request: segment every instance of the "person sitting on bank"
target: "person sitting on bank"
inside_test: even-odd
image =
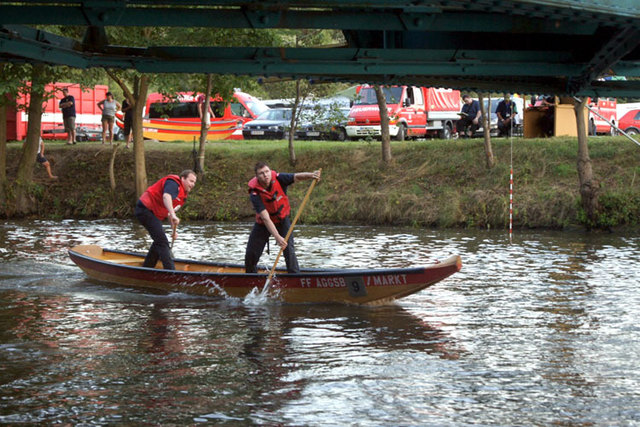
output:
[[[498,120],[498,128],[500,136],[511,136],[513,126],[515,125],[514,121],[513,121],[517,113],[517,108],[515,104],[511,99],[511,94],[505,94],[503,100],[499,102],[496,109],[496,113]]]
[[[256,213],[254,225],[248,240],[245,257],[245,268],[247,273],[256,273],[258,262],[268,241],[270,235],[274,237],[277,244],[282,248],[289,273],[297,273],[300,269],[296,258],[293,235],[291,235],[288,242],[284,238],[287,234],[291,225],[290,215],[290,206],[286,191],[288,186],[301,180],[320,179],[321,171],[294,173],[278,173],[270,169],[266,163],[258,162],[254,168],[255,176],[248,183],[250,198]]]
[[[176,239],[177,235],[176,229],[180,221],[175,212],[184,204],[189,193],[195,185],[197,178],[196,174],[191,170],[185,170],[178,175],[168,175],[156,182],[147,189],[139,199],[136,205],[134,214],[139,221],[148,231],[153,241],[148,253],[144,259],[143,267],[154,268],[159,258],[162,263],[164,269],[174,270],[175,268],[168,240],[162,226],[162,221],[168,216],[173,229],[172,238]]]
[[[480,123],[481,109],[478,101],[474,100],[466,93],[462,98],[464,104],[460,113],[460,118],[457,122],[456,127],[458,134],[462,136],[472,137],[477,129],[480,127]]]
[[[44,157],[44,153],[45,147],[43,139],[40,136],[39,141],[39,145],[36,159],[38,163],[42,164],[46,170],[50,179],[55,180],[59,178],[53,175],[52,172],[50,162]]]

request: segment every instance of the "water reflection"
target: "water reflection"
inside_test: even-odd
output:
[[[67,296],[32,297],[27,294],[5,291],[2,295],[0,322],[4,328],[3,339],[5,350],[1,355],[3,392],[11,396],[11,404],[4,404],[5,422],[34,422],[64,419],[88,422],[99,413],[104,421],[116,421],[126,412],[128,421],[155,421],[192,422],[188,417],[174,415],[167,418],[167,411],[189,409],[187,413],[199,412],[198,418],[248,420],[256,409],[267,418],[292,400],[300,399],[309,383],[335,369],[342,369],[357,357],[360,366],[379,364],[373,355],[391,351],[426,352],[441,358],[457,358],[459,351],[451,338],[400,307],[386,307],[373,309],[283,306],[245,307],[219,303],[215,304],[195,299],[183,305],[170,300],[148,303],[146,294],[127,302],[117,299],[78,299]]]

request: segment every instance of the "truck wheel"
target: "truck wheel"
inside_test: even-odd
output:
[[[406,132],[405,128],[406,127],[402,124],[398,126],[398,132],[395,138],[395,140],[400,141],[404,141]]]
[[[346,131],[345,129],[340,127],[340,128],[337,129],[336,138],[336,140],[341,141],[345,141],[347,138]]]
[[[442,139],[448,140],[452,138],[452,131],[451,124],[448,123],[447,122],[439,132],[439,138]]]

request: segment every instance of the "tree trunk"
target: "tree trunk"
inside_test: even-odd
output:
[[[296,80],[296,96],[294,104],[292,108],[292,115],[290,124],[290,128],[288,134],[288,146],[290,162],[291,166],[295,166],[297,160],[295,152],[294,143],[294,137],[296,125],[296,121],[301,101],[301,93],[300,80]]]
[[[110,186],[113,193],[115,193],[116,188],[115,173],[114,171],[116,155],[119,145],[120,144],[114,144],[112,147],[112,152],[109,165],[109,170]]]
[[[588,229],[594,226],[596,222],[596,217],[598,210],[598,184],[593,175],[592,164],[589,156],[587,130],[584,118],[587,99],[586,96],[580,103],[574,102],[574,109],[577,121],[578,147],[578,154],[577,167],[579,179],[580,191],[582,206],[586,215],[586,225]]]
[[[132,124],[134,135],[134,139],[135,177],[136,196],[139,197],[143,194],[147,187],[147,181],[145,157],[143,130],[143,121],[142,116],[147,97],[149,81],[147,75],[143,74],[134,82],[134,99],[135,97],[134,114]]]
[[[135,77],[133,84],[133,92],[128,88],[126,84],[118,75],[107,69],[104,69],[107,73],[122,89],[125,95],[130,102],[133,108],[132,132],[133,134],[133,146],[135,166],[135,180],[136,196],[140,197],[147,187],[147,181],[145,159],[143,131],[143,121],[142,116],[147,97],[149,82],[148,76],[144,74]]]
[[[481,110],[482,118],[482,125],[483,129],[486,164],[487,168],[490,169],[495,165],[495,161],[492,150],[491,137],[490,133],[491,129],[491,100],[489,95],[488,111],[485,107],[483,95],[479,93],[479,101]]]
[[[16,193],[16,213],[19,215],[25,215],[34,211],[34,201],[31,196],[34,169],[39,145],[39,141],[41,133],[41,125],[45,82],[43,82],[44,69],[44,65],[39,64],[33,66],[31,80],[31,85],[29,97],[28,118],[27,134],[16,176],[15,189]]]
[[[387,111],[386,99],[380,86],[376,85],[374,89],[378,103],[380,120],[381,130],[381,140],[382,158],[383,162],[387,164],[391,162],[392,157],[390,144],[389,121],[389,117]]]
[[[3,206],[5,211],[0,213],[1,214],[7,215],[6,205],[6,190],[8,186],[6,171],[6,159],[7,151],[6,153],[7,133],[7,108],[5,104],[0,103],[0,206]]]
[[[212,75],[207,73],[207,81],[205,97],[204,108],[203,107],[204,113],[201,122],[201,128],[199,144],[198,159],[197,163],[199,170],[194,171],[198,174],[199,181],[203,178],[204,172],[205,151],[208,134],[207,118],[209,113],[210,103],[210,97],[212,89]]]

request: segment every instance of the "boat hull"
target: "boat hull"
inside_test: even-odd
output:
[[[223,297],[245,298],[254,288],[261,290],[266,283],[267,271],[251,274],[244,273],[244,268],[239,265],[199,262],[175,259],[176,271],[141,267],[145,255],[104,249],[95,245],[80,245],[69,250],[70,257],[91,279],[128,286],[148,288],[168,292],[178,292],[190,294]],[[271,282],[272,297],[286,303],[333,303],[367,305],[376,305],[388,303],[394,300],[420,291],[440,281],[461,269],[461,260],[459,256],[453,256],[444,261],[425,267],[377,270],[326,270],[306,269],[297,274],[289,274],[283,271],[276,273]]]

